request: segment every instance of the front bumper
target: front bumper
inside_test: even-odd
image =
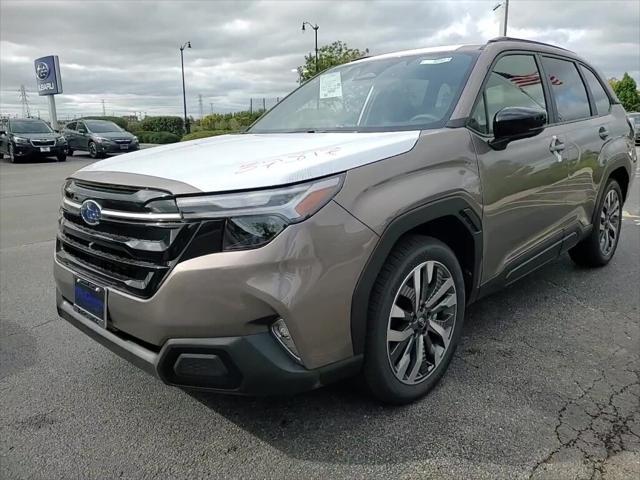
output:
[[[35,147],[29,143],[25,144],[19,143],[14,143],[14,153],[16,157],[43,156],[56,156],[65,153],[67,148],[66,144],[64,145],[57,145],[49,147],[50,151],[48,152],[42,152],[40,147]]]
[[[310,390],[356,374],[360,368],[362,357],[356,356],[318,369],[308,370],[298,364],[276,344],[267,332],[245,336],[214,338],[170,339],[157,351],[147,348],[135,342],[121,337],[99,326],[74,309],[73,305],[64,299],[58,290],[57,295],[57,313],[74,326],[118,355],[167,384],[190,389],[249,395],[285,395]]]
[[[243,338],[232,343],[245,346],[250,338],[262,338],[269,342],[269,352],[276,351],[295,367],[298,375],[354,358],[350,324],[353,289],[379,237],[333,201],[309,219],[288,227],[266,246],[252,250],[221,252],[196,257],[177,263],[151,298],[140,298],[108,286],[108,331],[101,331],[101,342],[118,345],[124,340],[148,351],[162,351],[175,342],[193,342],[185,339],[204,339],[208,342],[226,342],[230,338]],[[73,312],[75,272],[55,259],[54,274],[58,291],[58,308],[65,319]],[[270,325],[278,318],[284,319],[298,351],[302,365],[297,364],[270,333]],[[133,361],[139,365],[138,355]]]
[[[106,142],[98,143],[96,142],[97,151],[100,153],[123,153],[135,151],[139,150],[139,143],[132,143],[127,145],[127,148],[122,148],[121,145],[113,142]]]

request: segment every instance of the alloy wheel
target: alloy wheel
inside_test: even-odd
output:
[[[92,158],[96,158],[97,156],[97,150],[95,145],[92,141],[90,144],[89,142],[89,151],[90,155]]]
[[[621,203],[617,191],[612,189],[606,195],[601,212],[599,230],[599,241],[602,254],[606,257],[612,252],[615,247],[619,235],[621,215]]]
[[[422,382],[433,373],[444,357],[449,348],[452,334],[455,326],[457,305],[457,292],[451,272],[442,263],[435,261],[427,261],[415,267],[405,278],[395,296],[389,317],[387,332],[387,350],[389,363],[396,378],[405,384],[414,385]]]

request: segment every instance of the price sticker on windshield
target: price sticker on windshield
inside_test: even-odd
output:
[[[321,99],[331,98],[342,97],[341,72],[335,72],[331,73],[328,73],[320,76],[319,97]]]

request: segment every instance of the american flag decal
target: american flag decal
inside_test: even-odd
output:
[[[563,82],[555,76],[550,74],[549,79],[552,85],[563,85]]]

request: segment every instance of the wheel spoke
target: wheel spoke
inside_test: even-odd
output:
[[[451,293],[444,297],[440,302],[433,306],[430,312],[433,313],[438,313],[457,304],[457,299],[455,293]]]
[[[424,350],[424,339],[423,335],[417,335],[415,339],[415,358],[414,365],[410,373],[408,378],[411,382],[415,381],[419,372],[423,362]]]
[[[449,289],[454,286],[453,279],[449,277],[438,289],[435,293],[431,295],[431,296],[427,302],[426,307],[430,309],[436,304]]]
[[[413,333],[413,328],[408,327],[401,331],[389,328],[388,330],[387,337],[388,341],[393,342],[401,342],[405,340],[410,337]]]
[[[414,300],[414,313],[417,315],[420,308],[420,304],[422,295],[422,265],[413,270],[413,282],[415,295]]]
[[[397,374],[400,379],[403,379],[409,365],[411,357],[411,352],[414,342],[409,342],[406,347],[401,358],[397,366]]]
[[[435,321],[430,320],[429,325],[429,331],[434,333],[442,340],[442,345],[446,351],[449,343],[449,337],[448,333],[441,324]]]
[[[394,304],[392,307],[391,312],[391,318],[401,318],[403,319],[407,317],[407,312],[402,309],[398,305]]]

